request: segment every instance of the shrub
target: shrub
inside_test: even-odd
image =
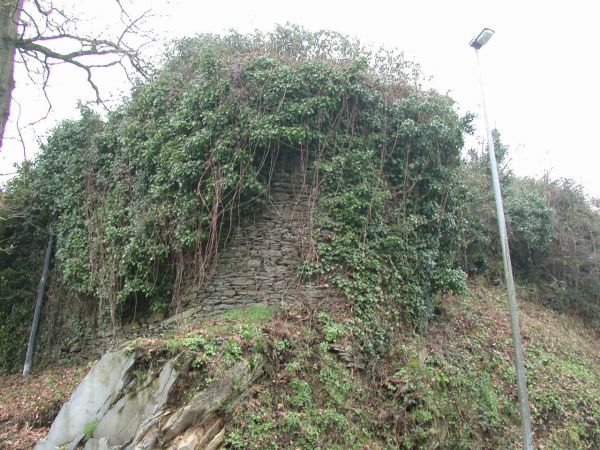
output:
[[[418,68],[394,52],[373,53],[345,37],[329,32],[310,33],[291,25],[267,35],[204,35],[176,42],[163,67],[150,82],[135,89],[130,99],[104,120],[83,107],[80,120],[62,122],[50,136],[35,163],[12,184],[31,194],[28,201],[19,197],[14,187],[6,190],[6,201],[30,216],[35,224],[30,230],[13,220],[9,234],[21,233],[26,241],[52,230],[58,236],[52,289],[64,288],[63,300],[92,305],[114,325],[140,307],[158,309],[178,304],[185,284],[203,282],[215,260],[223,232],[261,209],[273,165],[283,158],[303,158],[310,166],[320,189],[318,229],[332,234],[331,244],[316,237],[318,254],[314,264],[356,303],[358,329],[379,334],[373,350],[385,342],[387,330],[402,317],[419,326],[426,322],[436,291],[458,287],[450,255],[457,244],[455,234],[455,169],[459,166],[463,132],[469,128],[470,117],[460,118],[453,109],[452,100],[433,91],[420,90]],[[33,280],[32,268],[20,267]],[[438,268],[449,276],[433,277]],[[20,247],[24,255],[32,255],[28,249]]]

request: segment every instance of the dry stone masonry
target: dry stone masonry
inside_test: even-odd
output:
[[[278,161],[272,173],[266,204],[262,210],[258,211],[252,220],[232,229],[219,253],[218,263],[213,275],[200,286],[191,286],[183,298],[183,311],[166,319],[160,314],[143,317],[127,324],[114,336],[112,330],[106,330],[99,335],[88,336],[75,350],[82,356],[98,356],[116,342],[137,337],[152,336],[172,329],[182,323],[192,323],[237,308],[261,304],[266,304],[275,307],[294,302],[317,303],[328,295],[327,288],[300,280],[297,274],[297,268],[307,255],[310,239],[310,224],[312,217],[311,195],[313,182],[310,171],[306,170],[306,164],[298,158],[287,155]]]
[[[233,308],[261,304],[279,305],[298,295],[298,288],[301,284],[296,275],[296,268],[302,260],[307,247],[307,228],[309,217],[309,195],[312,184],[301,164],[287,159],[277,165],[271,179],[270,190],[265,211],[259,214],[253,222],[237,229],[220,254],[218,266],[215,276],[187,299],[190,305],[196,308],[192,316],[196,318],[215,315]]]

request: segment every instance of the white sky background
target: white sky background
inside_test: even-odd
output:
[[[600,178],[597,174],[600,158],[597,130],[600,126],[597,110],[600,103],[600,39],[596,31],[600,5],[590,0],[553,1],[515,0],[494,1],[448,0],[344,1],[266,1],[136,0],[131,7],[135,9],[152,7],[159,16],[152,23],[158,38],[167,40],[207,32],[220,33],[233,29],[243,32],[272,30],[275,24],[295,23],[310,30],[329,29],[358,38],[364,43],[401,49],[409,59],[419,63],[425,75],[431,77],[430,86],[454,97],[461,112],[477,112],[477,136],[484,136],[474,51],[467,44],[484,27],[493,28],[497,33],[480,52],[485,78],[487,102],[492,124],[500,130],[504,141],[511,149],[512,167],[517,174],[539,176],[549,171],[552,177],[570,177],[583,184],[590,195],[600,197]],[[36,138],[43,137],[58,120],[77,117],[76,107],[78,99],[92,100],[93,94],[85,82],[85,76],[74,69],[55,71],[50,93],[54,109],[49,119],[26,131],[27,154],[30,158],[36,151]],[[21,124],[31,121],[45,113],[43,97],[36,95],[21,73],[17,73],[15,95],[21,106]],[[113,0],[78,0],[77,7],[95,28],[118,19]],[[21,145],[11,140],[3,146],[0,156],[0,173],[13,172],[12,163],[22,161],[23,153]],[[126,94],[128,87],[123,77],[107,73],[103,80],[103,92],[117,98]],[[11,119],[16,120],[19,109],[13,104]],[[9,125],[8,134],[14,137],[16,127]]]

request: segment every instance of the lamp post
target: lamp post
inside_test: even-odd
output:
[[[504,266],[505,281],[507,289],[514,351],[519,403],[525,450],[533,450],[533,443],[526,377],[524,365],[519,322],[516,300],[516,295],[506,228],[505,218],[492,133],[489,122],[487,113],[482,75],[479,59],[479,50],[494,36],[494,31],[485,27],[469,44],[475,49],[481,90],[482,106],[487,136],[487,145],[494,192],[502,253]]]

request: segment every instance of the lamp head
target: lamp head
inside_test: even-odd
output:
[[[495,33],[492,29],[486,28],[484,28],[479,34],[479,35],[470,42],[470,46],[478,50],[489,41],[494,34]]]

